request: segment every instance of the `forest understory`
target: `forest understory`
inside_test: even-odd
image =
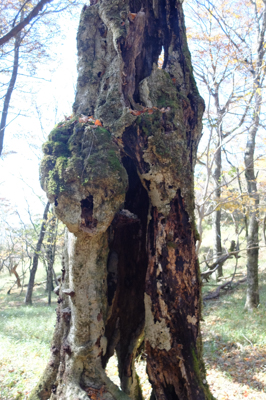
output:
[[[207,370],[207,378],[211,391],[217,400],[237,400],[241,399],[256,400],[266,400],[266,321],[265,317],[266,309],[266,270],[265,255],[261,251],[260,274],[260,294],[261,302],[258,308],[252,313],[244,311],[246,287],[245,283],[226,291],[222,291],[218,299],[204,301],[202,326],[201,326],[204,348],[204,359]],[[51,307],[47,306],[47,296],[44,283],[35,286],[33,301],[33,306],[23,306],[25,292],[14,288],[10,295],[6,294],[14,279],[7,274],[1,272],[0,301],[0,400],[26,400],[30,392],[37,382],[49,357],[49,348],[55,321],[56,296],[54,296]],[[149,399],[151,388],[147,379],[144,352],[137,357],[137,369],[140,379],[145,400]],[[116,360],[113,356],[108,365],[108,374],[119,386],[119,380]],[[218,284],[211,278],[203,289],[203,294],[215,289]],[[245,275],[244,257],[240,264],[236,281]],[[44,282],[45,277],[39,270],[36,282]],[[228,276],[230,268],[225,274],[224,282]]]

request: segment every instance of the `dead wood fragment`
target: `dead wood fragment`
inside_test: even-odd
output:
[[[206,280],[207,281],[212,274],[228,260],[226,259],[232,258],[234,255],[236,258],[239,252],[240,251],[231,251],[219,257],[216,262],[210,265],[208,265],[206,261],[205,261],[208,267],[208,270],[201,273],[201,278]]]
[[[219,286],[218,287],[215,291],[209,293],[205,296],[203,297],[203,301],[208,300],[210,300],[219,297],[221,289],[225,289],[226,287],[231,285],[232,283],[232,278],[231,280],[226,282]],[[245,277],[234,283],[234,285],[235,287],[239,285],[240,283],[244,283],[247,279],[247,277]]]

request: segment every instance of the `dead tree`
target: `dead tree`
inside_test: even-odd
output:
[[[144,334],[149,379],[153,387],[153,397],[158,400],[183,399],[196,400],[212,398],[207,385],[201,351],[200,322],[201,310],[199,268],[195,248],[196,235],[194,217],[193,172],[198,142],[201,134],[201,121],[204,105],[195,85],[187,43],[181,0],[100,0],[93,5],[83,7],[78,34],[79,74],[73,115],[69,120],[61,122],[51,133],[44,147],[44,156],[41,167],[41,181],[50,201],[54,203],[57,216],[66,224],[68,231],[58,298],[57,321],[51,351],[51,358],[42,378],[30,398],[35,399],[78,399],[99,398],[103,400],[143,399],[134,364],[139,340]],[[121,390],[105,375],[105,365],[115,349],[118,357]],[[158,69],[158,59],[164,47],[164,69]]]

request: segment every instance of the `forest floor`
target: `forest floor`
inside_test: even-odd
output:
[[[244,311],[246,285],[242,284],[228,291],[223,291],[218,299],[204,302],[202,323],[201,328],[204,346],[204,356],[207,372],[207,378],[211,391],[217,400],[236,400],[240,399],[255,400],[266,400],[266,272],[264,264],[260,268],[260,305],[252,314]],[[17,289],[12,290],[10,295],[6,294],[12,282],[12,277],[5,276],[1,273],[0,280],[0,400],[18,400],[27,399],[30,392],[37,382],[46,364],[49,354],[50,342],[55,322],[56,299],[54,296],[51,308],[46,305],[47,297],[44,291],[44,285],[39,285],[34,292],[33,307],[25,307],[23,303],[25,292]],[[140,359],[137,363],[137,369],[139,373],[145,399],[149,399],[150,387],[145,370],[145,361]],[[119,381],[115,356],[108,362],[108,375],[119,385]],[[216,281],[210,280],[204,288],[204,292],[215,289]],[[244,271],[239,270],[238,280]],[[41,281],[43,277],[39,276],[37,280]]]

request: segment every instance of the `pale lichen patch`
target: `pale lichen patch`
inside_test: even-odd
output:
[[[170,331],[166,324],[165,320],[157,321],[154,324],[154,316],[152,312],[152,302],[150,296],[145,293],[145,299],[144,297],[145,307],[145,322],[146,338],[152,347],[168,351],[171,349],[171,336]]]
[[[187,317],[188,324],[189,323],[193,324],[191,325],[196,325],[197,324],[197,320],[196,316],[191,317],[189,314]]]

